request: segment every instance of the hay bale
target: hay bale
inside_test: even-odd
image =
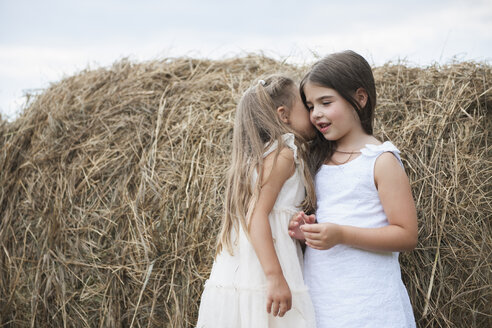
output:
[[[0,182],[0,323],[9,326],[147,326],[192,327],[196,319],[202,286],[209,273],[222,210],[224,175],[229,159],[235,105],[242,92],[259,76],[276,72],[286,72],[299,78],[307,68],[291,66],[265,57],[253,56],[219,61],[179,58],[137,64],[122,60],[111,67],[85,71],[54,84],[31,103],[16,121],[6,124],[2,144]],[[416,200],[419,214],[420,238],[417,250],[401,257],[403,275],[410,294],[419,326],[461,327],[466,326],[486,327],[490,320],[490,258],[492,241],[490,231],[490,149],[491,67],[483,64],[459,63],[443,67],[409,68],[402,65],[386,65],[375,69],[379,101],[376,126],[378,137],[392,140],[401,148]]]
[[[491,144],[490,133],[492,105],[491,66],[474,63],[457,63],[449,66],[410,69],[399,65],[376,68],[375,75],[379,89],[379,107],[376,124],[381,138],[389,138],[400,146],[418,209],[419,227],[419,243],[415,252],[403,254],[401,260],[405,282],[408,287],[417,320],[421,327],[490,327],[492,313],[490,305],[492,287],[490,258],[492,254],[491,215]]]
[[[3,146],[5,135],[6,127],[7,123],[3,118],[1,114],[0,115],[0,147]]]
[[[178,59],[138,64],[122,61],[110,68],[84,72],[53,85],[36,99],[23,115],[8,127],[11,134],[2,152],[0,215],[2,222],[0,234],[1,251],[0,305],[2,322],[22,326],[33,324],[37,326],[126,326],[161,325],[165,323],[178,327],[191,326],[196,316],[198,296],[211,261],[211,252],[220,219],[223,189],[223,175],[228,163],[231,131],[236,101],[253,78],[276,71],[295,71],[290,67],[264,57],[249,57],[216,62],[204,60]]]

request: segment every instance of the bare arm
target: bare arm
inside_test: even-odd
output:
[[[273,163],[275,154],[271,154],[265,158],[264,167],[264,173],[261,179],[262,186],[260,191],[259,198],[253,212],[250,223],[250,239],[266,277],[268,282],[267,309],[268,312],[272,311],[274,315],[284,316],[282,315],[291,308],[291,293],[283,274],[274,246],[272,234],[268,216],[273,208],[279,193],[285,181],[294,173],[295,167],[293,156],[293,152],[286,147],[280,153],[274,166]]]
[[[375,181],[381,203],[389,222],[388,226],[377,228],[362,228],[325,223],[317,225],[304,225],[300,228],[304,231],[307,246],[318,249],[328,249],[337,244],[344,244],[364,249],[376,251],[406,251],[414,249],[417,243],[417,216],[408,178],[396,158],[390,153],[384,153],[377,159],[375,167]]]

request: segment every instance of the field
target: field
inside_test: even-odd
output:
[[[220,225],[224,192],[224,177],[229,161],[235,105],[243,92],[256,78],[280,71],[299,79],[307,69],[257,55],[218,61],[178,58],[138,63],[122,60],[110,67],[84,71],[53,84],[41,94],[30,99],[21,116],[11,123],[0,121],[0,327],[193,327],[204,282],[211,267],[216,236]],[[417,68],[394,62],[374,69],[378,95],[375,128],[378,139],[390,140],[400,149],[417,206],[419,222],[419,242],[415,251],[400,255],[403,278],[409,292],[419,327],[490,327],[492,320],[491,148],[492,88],[492,66],[482,63],[458,62],[446,65]]]

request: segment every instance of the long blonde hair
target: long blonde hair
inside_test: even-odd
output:
[[[227,179],[224,213],[221,231],[219,235],[216,254],[220,253],[224,248],[232,255],[233,251],[231,236],[232,228],[237,232],[241,224],[245,233],[248,234],[249,228],[249,221],[257,201],[261,187],[261,178],[263,174],[263,155],[265,148],[270,146],[273,142],[277,141],[278,145],[274,161],[275,162],[280,152],[285,146],[282,135],[289,132],[295,134],[295,142],[298,149],[298,154],[302,160],[306,161],[305,139],[280,120],[276,110],[279,106],[285,106],[290,112],[294,102],[297,90],[294,82],[289,78],[278,75],[272,75],[262,80],[260,80],[247,90],[242,97],[237,107],[235,121],[233,137],[232,162],[228,172]],[[316,199],[313,180],[308,167],[304,164],[303,178],[307,194],[302,206],[305,211],[311,212],[315,209]],[[258,178],[252,186],[252,175],[258,168]]]

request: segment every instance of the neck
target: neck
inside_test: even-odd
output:
[[[346,135],[336,141],[336,150],[346,152],[357,152],[364,147],[370,140],[373,137],[364,132],[361,126],[360,129],[355,129]]]

